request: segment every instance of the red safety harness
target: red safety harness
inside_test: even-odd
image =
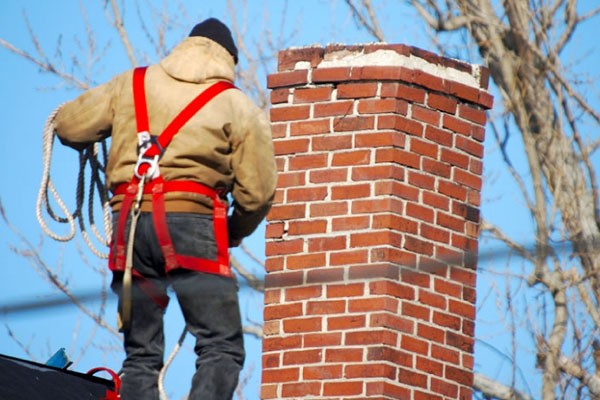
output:
[[[152,194],[152,213],[155,230],[165,261],[165,271],[168,272],[176,268],[183,268],[225,276],[232,276],[229,264],[227,221],[227,209],[221,198],[221,192],[194,181],[183,180],[165,181],[160,174],[159,161],[171,141],[185,123],[213,98],[225,90],[235,88],[232,83],[221,81],[217,82],[201,93],[180,112],[169,124],[159,136],[150,135],[144,82],[146,67],[134,69],[133,78],[133,91],[138,137],[138,159],[131,182],[117,186],[113,191],[113,195],[124,195],[122,202],[116,233],[114,252],[110,257],[109,268],[114,271],[125,271],[127,258],[125,228],[129,214],[139,208],[143,194]],[[213,220],[214,232],[217,249],[217,258],[213,260],[177,254],[169,233],[166,217],[164,194],[170,192],[191,192],[209,197],[213,204]],[[141,277],[133,268],[132,275]]]

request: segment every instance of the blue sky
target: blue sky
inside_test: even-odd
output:
[[[86,247],[80,238],[65,245],[44,237],[35,216],[35,203],[42,172],[41,147],[42,129],[47,116],[61,103],[78,95],[78,91],[66,88],[56,78],[40,72],[39,68],[0,48],[0,90],[0,120],[4,121],[0,151],[0,199],[12,224],[39,249],[45,260],[60,267],[61,275],[68,277],[74,291],[99,288],[98,275],[83,265],[78,251]],[[75,368],[81,372],[101,364],[118,370],[120,363],[120,342],[115,338],[95,332],[88,319],[74,308],[67,307],[18,315],[0,316],[0,353],[29,358],[27,354],[9,337],[7,325],[37,359],[43,361],[59,348],[75,349],[85,347],[90,349],[79,358]],[[291,1],[283,25],[279,20],[284,2],[279,0],[250,0],[248,10],[235,10],[246,15],[238,21],[247,27],[249,41],[256,40],[257,31],[263,24],[277,30],[284,25],[285,47],[333,43],[361,43],[373,41],[366,33],[357,30],[342,1]],[[0,4],[0,37],[18,47],[34,53],[34,48],[23,15],[24,10],[42,46],[53,58],[58,44],[67,64],[74,54],[81,54],[78,42],[84,41],[85,26],[79,2],[68,0],[42,2],[34,0],[12,1]],[[511,192],[512,183],[499,170],[499,157],[487,135],[483,216],[494,221],[504,221],[505,230],[527,244],[531,238],[529,214],[513,205],[517,198]],[[0,252],[4,276],[0,283],[0,304],[27,299],[43,299],[44,295],[55,294],[45,280],[30,267],[26,259],[11,252],[12,246],[23,247],[15,236],[0,222]],[[106,50],[97,68],[93,69],[93,81],[100,83],[130,66],[117,37],[108,28],[103,9],[97,5],[86,6],[87,21],[97,34],[97,47]],[[389,42],[407,44],[435,51],[423,29],[418,25],[413,11],[396,1],[384,1],[381,21]],[[509,346],[497,341],[502,329],[493,301],[483,302],[490,290],[503,288],[494,275],[482,275],[480,279],[480,305],[477,329],[480,336],[494,342],[504,351]],[[73,205],[77,162],[75,152],[56,145],[52,175],[60,193]],[[167,43],[172,44],[187,34],[195,22],[212,15],[231,22],[225,4],[193,8],[198,2],[182,1],[188,8],[188,15],[173,10],[179,28],[167,33]],[[182,356],[177,358],[168,377],[167,386],[173,399],[180,398],[193,370],[192,341],[188,338]],[[248,361],[242,377],[251,376],[247,398],[258,392],[260,363],[260,342],[247,336]],[[133,42],[143,46],[137,49],[140,55],[153,53],[141,29],[132,1],[126,1],[125,17]],[[260,322],[262,299],[242,288],[241,310],[251,320]],[[167,315],[167,352],[177,339],[183,326],[177,307],[172,305]],[[264,255],[264,225],[246,242],[256,255]],[[486,352],[487,346],[477,345],[476,367],[480,369],[495,352]],[[483,368],[493,377],[505,364],[501,361]],[[87,253],[90,266],[103,269],[105,264]],[[522,363],[525,375],[536,373],[530,360]],[[590,26],[583,37],[598,37],[598,27]],[[149,10],[143,10],[144,20],[151,27],[154,20]],[[584,53],[592,47],[583,42],[576,44],[578,51]],[[111,320],[115,305],[110,301],[106,316]],[[519,149],[519,140],[512,140],[509,145]],[[272,63],[268,72],[273,72],[276,66]],[[594,56],[600,61],[598,51]]]

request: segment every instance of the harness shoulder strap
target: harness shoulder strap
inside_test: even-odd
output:
[[[202,108],[210,101],[219,94],[225,90],[235,88],[232,83],[225,81],[218,81],[210,86],[193,99],[167,126],[156,140],[145,153],[145,157],[161,156],[173,138],[186,123]],[[147,67],[139,67],[134,70],[133,86],[137,128],[138,132],[149,132],[149,127],[144,80]]]

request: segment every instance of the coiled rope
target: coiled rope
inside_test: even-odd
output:
[[[54,118],[62,106],[62,103],[49,116],[46,121],[43,132],[43,173],[36,204],[36,216],[44,233],[56,241],[65,242],[72,240],[77,232],[76,221],[82,234],[83,239],[91,251],[100,258],[104,259],[108,258],[108,253],[103,253],[96,247],[86,229],[85,214],[83,210],[85,199],[85,179],[86,165],[90,165],[90,177],[87,214],[90,228],[94,236],[102,245],[107,246],[112,235],[112,224],[110,208],[108,201],[108,193],[103,179],[105,175],[106,161],[108,157],[107,145],[105,140],[90,145],[79,152],[79,171],[77,179],[75,211],[71,213],[58,193],[50,177],[52,153],[53,146],[56,135],[55,131]],[[94,199],[97,190],[103,211],[104,235],[97,229],[94,217]],[[68,224],[69,228],[66,234],[59,234],[50,229],[43,216],[44,208],[49,217],[56,222],[63,224]],[[52,207],[49,200],[49,191],[60,209],[63,216],[59,216]]]
[[[36,203],[36,216],[44,233],[56,241],[65,242],[72,240],[77,232],[76,219],[85,242],[92,252],[100,258],[107,259],[109,254],[100,252],[90,238],[86,230],[83,209],[85,197],[85,168],[89,163],[90,169],[90,183],[88,197],[88,214],[89,224],[94,236],[101,244],[108,246],[109,240],[112,236],[112,222],[107,189],[104,181],[106,164],[108,157],[107,145],[105,140],[91,145],[79,152],[79,170],[77,181],[75,211],[71,213],[58,193],[50,177],[52,153],[54,142],[56,135],[55,131],[54,118],[64,103],[56,108],[48,117],[44,126],[43,135],[43,173]],[[179,339],[160,372],[158,381],[161,400],[167,399],[164,383],[166,372],[180,349],[187,334],[187,327],[184,327]],[[94,201],[96,190],[103,208],[104,236],[99,232],[94,221]],[[43,217],[44,208],[51,219],[62,224],[68,224],[69,228],[67,234],[60,235],[49,228]],[[57,214],[52,207],[49,200],[49,191],[62,213],[62,217]],[[102,162],[99,160],[102,155]]]

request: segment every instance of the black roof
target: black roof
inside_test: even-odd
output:
[[[4,355],[0,355],[0,400],[96,400],[105,399],[107,391],[114,391],[113,381],[86,374],[53,367],[47,365],[11,357]]]

